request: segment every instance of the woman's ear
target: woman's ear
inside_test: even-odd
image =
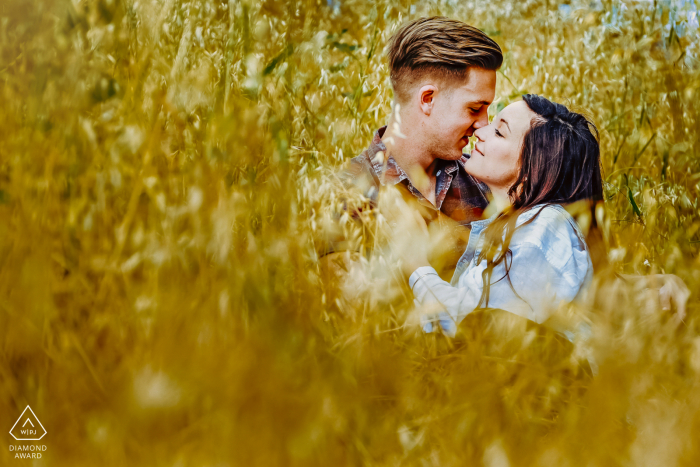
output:
[[[434,101],[438,90],[436,86],[432,85],[425,85],[420,88],[419,92],[420,106],[422,112],[427,116],[431,115],[434,105]]]

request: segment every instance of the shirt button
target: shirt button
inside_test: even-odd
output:
[[[441,174],[441,170],[440,170],[436,173],[436,177],[440,175]]]

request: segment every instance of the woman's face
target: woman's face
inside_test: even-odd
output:
[[[520,161],[519,160],[524,136],[529,129],[533,120],[537,115],[527,105],[524,101],[519,101],[508,106],[497,115],[489,125],[480,128],[474,132],[477,142],[470,158],[466,161],[465,166],[467,172],[487,185],[492,192],[507,193],[518,177]]]

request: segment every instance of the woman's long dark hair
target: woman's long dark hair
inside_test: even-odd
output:
[[[484,231],[485,242],[476,264],[484,260],[488,263],[483,273],[484,287],[479,305],[488,306],[492,272],[496,265],[505,262],[506,275],[497,281],[508,278],[510,252],[508,247],[514,231],[518,215],[536,205],[549,204],[570,204],[578,201],[588,204],[592,213],[597,202],[603,200],[603,193],[598,132],[594,124],[584,116],[538,95],[529,94],[523,96],[525,103],[537,115],[524,137],[520,158],[519,175],[509,191],[511,207],[499,215]],[[595,216],[593,212],[591,216],[592,225],[595,230]],[[536,219],[535,215],[527,223]]]

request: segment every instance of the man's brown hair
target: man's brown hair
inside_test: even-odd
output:
[[[390,66],[390,75],[395,97],[399,102],[405,102],[411,87],[420,79],[427,75],[449,80],[458,79],[467,80],[470,67],[477,67],[489,70],[498,70],[503,63],[503,56],[499,45],[480,30],[463,22],[443,17],[429,17],[415,20],[401,27],[390,39],[387,50]]]

